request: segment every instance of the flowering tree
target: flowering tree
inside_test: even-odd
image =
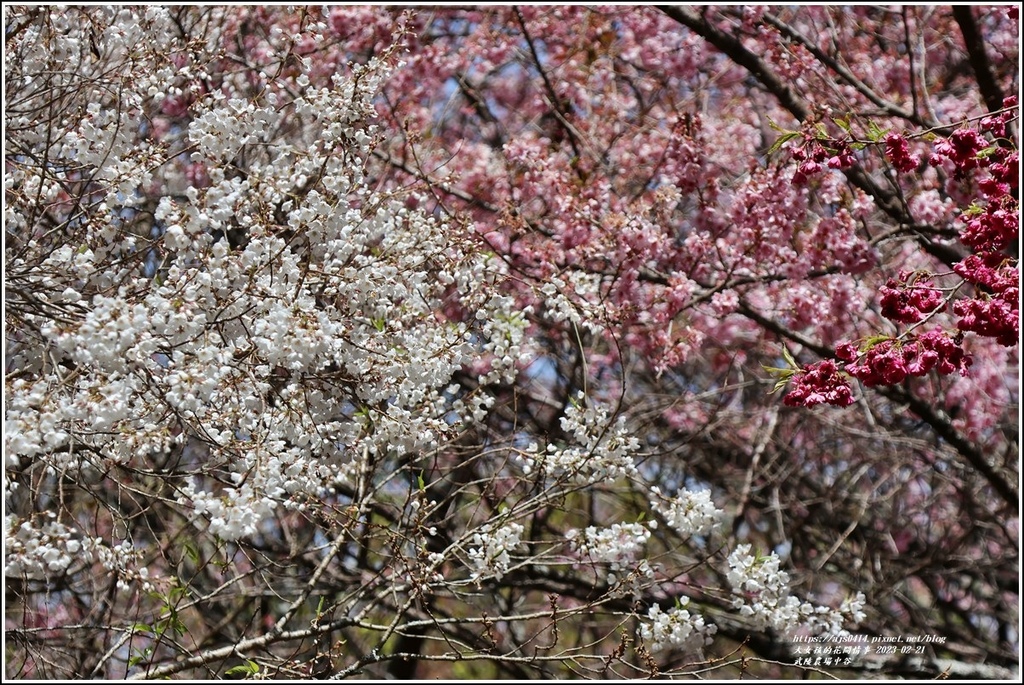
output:
[[[5,542],[7,677],[610,677],[828,673],[1007,677],[1017,665],[1019,316],[1016,8],[503,7],[476,9],[154,7],[5,8]]]

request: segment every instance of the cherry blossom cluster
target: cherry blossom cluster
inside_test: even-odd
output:
[[[1009,347],[1019,344],[1019,268],[1011,266],[1012,262],[999,253],[990,253],[983,255],[971,255],[954,266],[954,271],[967,281],[981,288],[986,292],[986,296],[960,299],[953,304],[953,311],[960,319],[957,325],[960,330],[974,332],[980,335],[994,338],[999,344]]]
[[[957,300],[952,311],[961,318],[957,323],[958,330],[994,338],[1002,345],[1012,347],[1019,343],[1019,274],[1018,259],[1003,252],[1019,240],[1019,154],[1016,148],[999,144],[987,146],[988,142],[972,129],[959,129],[958,144],[945,147],[937,162],[943,157],[950,160],[960,175],[977,166],[985,168],[989,175],[978,182],[983,202],[980,206],[977,202],[963,212],[961,241],[976,251],[954,266],[954,271],[980,291],[977,295]],[[1009,121],[1017,116],[1016,97],[1008,97],[1002,112],[981,122],[981,129],[992,133],[1001,142],[1006,134]]]
[[[594,304],[600,294],[600,276],[582,271],[575,271],[567,274],[565,278],[554,277],[540,286],[540,292],[544,297],[544,302],[550,317],[556,322],[567,321],[593,332],[600,332],[605,329],[602,324],[602,308]]]
[[[802,134],[802,144],[792,148],[792,158],[799,163],[793,175],[792,182],[797,185],[804,185],[811,177],[826,169],[842,170],[849,168],[855,164],[857,160],[850,140],[843,138],[834,138],[818,131],[814,134],[806,133]]]
[[[572,529],[565,536],[570,540],[572,548],[582,557],[596,564],[608,565],[610,572],[606,580],[611,584],[617,580],[617,574],[622,571],[630,571],[637,567],[636,558],[642,554],[651,534],[650,528],[638,523],[627,524],[618,523],[606,528],[588,527],[580,534],[580,530]],[[653,576],[653,572],[646,559],[642,559],[639,568],[642,575]]]
[[[486,384],[502,381],[513,381],[521,362],[528,358],[528,352],[522,347],[528,322],[526,316],[533,312],[530,306],[519,312],[514,312],[515,306],[512,297],[494,294],[489,300],[486,307],[478,311],[479,317],[482,321],[481,329],[487,342],[483,347],[490,362],[490,369],[479,377],[480,382]],[[495,312],[513,312],[507,314],[503,313],[495,317],[489,315]],[[476,419],[481,416],[477,412]]]
[[[699,654],[701,649],[710,644],[718,629],[716,625],[707,623],[702,615],[691,612],[686,608],[689,604],[689,598],[684,596],[679,599],[678,605],[664,612],[656,603],[649,608],[647,615],[648,620],[641,623],[640,634],[644,640],[648,642],[652,651],[658,651],[671,647],[677,648],[687,653]]]
[[[632,433],[621,416],[613,422],[609,417],[608,410],[587,399],[580,393],[566,410],[565,414],[560,420],[562,429],[577,443],[563,446],[548,444],[542,452],[535,443],[518,453],[517,457],[525,473],[530,474],[538,471],[548,478],[567,478],[573,481],[590,484],[622,477],[634,476],[638,473],[634,457],[640,446],[640,442]]]
[[[96,556],[106,570],[114,575],[117,579],[117,588],[123,592],[127,592],[137,586],[142,592],[151,592],[154,588],[148,567],[144,564],[142,558],[145,550],[137,549],[131,542],[127,540],[111,546],[102,545],[96,547]]]
[[[767,627],[785,633],[806,625],[819,635],[843,635],[847,622],[855,624],[864,619],[863,609],[866,599],[861,593],[842,603],[839,609],[813,605],[790,594],[788,573],[780,568],[780,558],[774,553],[764,556],[755,556],[750,553],[751,545],[741,543],[728,556],[727,579],[734,592],[733,607],[750,620],[759,630]]]
[[[472,579],[477,580],[487,577],[492,577],[499,581],[508,571],[512,562],[510,553],[520,545],[524,527],[517,522],[510,522],[503,525],[485,525],[473,533],[471,541],[472,547],[468,550],[468,554],[472,571]]]
[[[961,234],[961,238],[964,243],[980,251],[985,249],[1002,250],[1015,243],[1019,233],[1019,217],[1016,211],[1017,207],[1016,200],[1009,193],[990,201],[983,210],[968,213],[964,229]]]
[[[894,132],[888,132],[884,138],[885,148],[885,156],[893,165],[900,172],[908,173],[916,170],[920,165],[922,160],[919,155],[911,153],[908,142],[906,138]]]
[[[470,238],[401,197],[374,194],[364,172],[373,141],[374,96],[391,66],[387,53],[348,74],[334,73],[325,87],[313,88],[298,74],[295,89],[267,89],[265,105],[243,89],[197,90],[180,127],[166,131],[165,147],[188,146],[188,163],[203,167],[205,184],[187,182],[177,165],[152,162],[158,148],[127,135],[140,125],[103,109],[82,119],[77,140],[88,141],[89,158],[119,164],[80,240],[47,251],[32,245],[7,264],[46,301],[65,308],[67,316],[38,318],[41,346],[20,346],[14,359],[25,369],[41,368],[43,358],[57,361],[69,378],[16,379],[9,383],[4,450],[10,460],[41,458],[52,472],[101,471],[116,463],[149,470],[149,456],[179,449],[192,460],[191,476],[178,491],[178,504],[194,513],[196,525],[226,541],[250,537],[279,509],[301,509],[354,479],[367,459],[435,449],[455,429],[447,388],[455,373],[479,358],[490,359],[483,384],[515,378],[526,323],[510,298],[499,293],[505,263],[477,252]],[[145,237],[160,263],[128,259],[139,237],[118,229],[115,207],[151,201],[152,219],[163,229]],[[478,420],[491,398],[482,391],[461,421]],[[438,314],[454,304],[473,315],[442,320]],[[175,72],[172,78],[202,81],[201,68]],[[162,173],[163,194],[147,199],[155,176]],[[242,229],[245,243],[231,246],[227,233]],[[240,155],[250,157],[245,175],[235,172]],[[174,28],[152,25],[153,35],[174,35]],[[267,138],[282,127],[297,134]],[[109,270],[109,261],[121,255],[120,269]],[[146,21],[171,21],[166,11]],[[126,105],[120,115],[130,118],[137,112]]]
[[[960,236],[961,241],[980,255],[986,256],[999,252],[1016,243],[1019,235],[1019,202],[1016,196],[1019,184],[1019,152],[1014,148],[1000,144],[993,145],[974,128],[964,127],[955,131],[948,139],[937,144],[931,164],[951,166],[956,178],[966,178],[973,170],[984,169],[988,174],[977,182],[981,197],[962,213],[964,227]],[[1003,135],[1011,113],[1016,113],[1016,98],[1011,97],[1006,100],[1006,110],[1000,115],[982,120],[981,128],[999,136]],[[968,263],[958,271],[968,282],[981,282],[972,276]]]
[[[839,344],[836,351],[837,357],[847,363],[845,367],[846,372],[862,381],[867,386],[898,384],[910,376],[923,376],[934,369],[941,374],[959,373],[965,377],[973,361],[957,341],[941,329],[932,329],[922,333],[916,333],[901,339],[890,339],[873,342],[862,352],[850,343]]]
[[[931,282],[925,278],[914,280],[910,274],[903,272],[895,279],[891,279],[879,289],[882,316],[899,323],[910,324],[917,323],[944,304],[943,294],[932,286]]]
[[[783,401],[788,406],[812,406],[820,404],[828,404],[838,406],[848,406],[854,402],[852,390],[834,360],[827,359],[806,366],[791,376],[790,389]]]
[[[868,387],[971,370],[971,378],[905,385],[926,403],[960,403],[976,438],[1000,435],[1019,336],[1018,155],[1012,138],[1016,100],[992,116],[975,119],[945,85],[926,95],[886,48],[954,26],[945,12],[906,14],[898,31],[862,11],[706,8],[704,29],[653,9],[565,6],[407,10],[380,7],[6,8],[5,291],[9,299],[5,386],[5,572],[43,590],[24,603],[52,603],[51,587],[73,587],[76,631],[93,607],[77,589],[109,578],[110,635],[132,638],[155,606],[143,592],[177,577],[175,543],[195,540],[204,562],[190,615],[222,599],[278,592],[262,620],[230,632],[268,648],[297,629],[317,639],[307,595],[339,581],[362,591],[338,594],[333,615],[354,618],[361,648],[348,674],[391,667],[388,641],[429,617],[415,593],[437,593],[446,616],[427,627],[429,641],[482,614],[495,663],[540,646],[518,630],[548,610],[538,589],[569,573],[550,609],[553,636],[565,642],[587,631],[555,629],[587,613],[562,608],[583,598],[589,611],[633,591],[639,637],[653,649],[697,655],[719,630],[684,595],[663,611],[674,595],[722,577],[712,556],[732,475],[717,468],[718,445],[745,447],[756,440],[763,399],[746,391],[758,362],[775,356],[780,334],[836,347],[834,358],[780,370],[788,406],[851,405],[854,379]],[[727,558],[729,587],[707,586],[758,628],[836,634],[865,616],[859,593],[833,608],[795,598],[780,559],[739,546]],[[822,478],[818,436],[783,415],[763,449],[792,448],[803,478]],[[919,244],[956,227],[972,255],[941,274]],[[765,128],[791,114],[806,123],[786,135],[794,164],[764,163]],[[753,73],[700,31],[739,28],[766,71]],[[206,658],[212,650],[164,639],[146,674]],[[840,87],[808,46],[830,41],[840,61],[858,56],[857,78]],[[896,130],[924,116],[961,123],[947,136]],[[312,578],[271,586],[299,557],[323,564]],[[1016,55],[1016,34],[1003,27],[992,36],[991,55]],[[921,73],[963,48],[930,40]],[[879,412],[877,440],[900,445],[898,425]],[[123,643],[102,658],[131,668],[138,647]],[[458,590],[472,582],[497,586],[470,606]],[[660,492],[681,473],[702,488]],[[859,412],[847,412],[838,427],[855,438]],[[576,582],[589,562],[606,583]],[[790,83],[783,98],[766,78],[774,73]],[[550,368],[532,377],[528,369],[541,353]],[[481,657],[468,642],[454,639],[456,653]],[[167,512],[168,527],[139,524]],[[997,344],[1012,348],[990,363]]]
[[[1001,296],[990,299],[975,298],[958,301],[954,306],[954,312],[962,318],[957,325],[960,330],[967,331],[994,338],[1002,345],[1009,347],[1019,344],[1019,302],[1012,292],[1004,291]]]
[[[669,526],[683,538],[707,535],[721,522],[724,512],[716,507],[712,499],[710,490],[680,490],[675,497],[664,497],[657,485],[650,488],[652,497],[650,502],[652,509],[662,515]]]
[[[101,538],[82,537],[77,530],[59,521],[55,513],[51,511],[44,514],[42,522],[31,520],[22,520],[10,513],[5,520],[5,576],[44,580],[58,578],[84,565],[99,562],[105,570],[117,577],[117,587],[126,591],[137,582],[144,592],[152,589],[149,570],[141,561],[141,553],[127,540],[108,547]]]
[[[936,166],[942,164],[943,160],[949,160],[953,165],[957,174],[962,175],[979,166],[981,162],[977,154],[988,146],[988,142],[975,128],[963,127],[957,129],[947,138],[941,140],[935,144],[930,163]]]
[[[72,530],[56,519],[56,515],[49,511],[44,521],[21,520],[13,514],[7,515],[5,523],[5,575],[40,579],[59,576],[68,570],[73,564],[92,561],[97,547],[102,546],[102,540],[76,538]]]

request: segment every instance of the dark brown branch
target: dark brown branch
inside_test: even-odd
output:
[[[876,391],[894,401],[907,404],[910,410],[929,425],[940,437],[952,446],[989,484],[1006,504],[1011,507],[1015,514],[1019,513],[1018,495],[1010,483],[999,474],[988,462],[978,446],[960,433],[952,424],[949,418],[934,409],[926,402],[918,397],[894,387],[880,388]],[[737,311],[766,329],[800,344],[816,353],[820,358],[831,358],[835,356],[828,348],[815,343],[762,315],[741,302]]]
[[[987,107],[990,112],[995,112],[1003,108],[1004,93],[995,80],[985,48],[984,41],[973,15],[973,7],[969,5],[953,5],[952,14],[960,29],[968,55],[979,89]]]
[[[568,109],[562,102],[543,67],[543,64],[537,52],[532,38],[528,30],[524,19],[517,6],[512,9],[528,46],[535,65],[543,81],[545,88],[551,101],[552,110],[559,123],[565,132],[573,150],[574,156],[577,160],[582,159],[574,131],[567,124],[564,117],[568,113]]]
[[[772,14],[765,14],[762,20],[780,32],[783,36],[807,49],[819,62],[828,68],[840,78],[855,89],[884,112],[889,115],[905,119],[918,126],[928,128],[937,126],[939,122],[927,122],[918,117],[915,112],[903,109],[894,103],[883,98],[857,77],[848,69],[791,26]]]
[[[1014,514],[1019,514],[1019,496],[1010,483],[1000,475],[988,461],[977,445],[969,440],[956,429],[949,418],[920,398],[895,387],[877,389],[880,393],[895,401],[907,404],[910,410],[929,425],[936,434],[956,449],[979,474],[983,476],[1000,497],[1012,510]]]
[[[726,54],[732,60],[746,69],[760,81],[798,121],[802,122],[809,118],[810,110],[793,92],[787,84],[773,72],[761,58],[745,48],[737,38],[717,28],[706,19],[703,12],[699,15],[693,10],[678,6],[657,5],[656,8],[677,22],[689,28]]]
[[[683,7],[658,5],[657,8],[669,17],[692,30],[725,54],[737,64],[748,70],[779,102],[796,120],[802,123],[810,119],[811,111],[807,104],[795,94],[788,84],[773,71],[764,60],[749,50],[735,37],[721,30],[706,19],[703,12],[699,15],[694,11]],[[896,192],[885,189],[859,166],[853,166],[844,172],[850,182],[870,195],[882,211],[901,226],[916,226]],[[962,260],[965,256],[954,247],[933,242],[923,232],[917,232],[917,240],[925,251],[948,266]]]

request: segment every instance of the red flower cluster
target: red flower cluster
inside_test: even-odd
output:
[[[933,165],[939,165],[944,158],[950,159],[956,167],[956,174],[959,178],[965,172],[979,166],[979,160],[976,154],[988,146],[988,141],[972,128],[960,128],[952,133],[949,138],[936,143],[933,155],[930,160]]]
[[[985,118],[981,123],[981,129],[991,132],[994,136],[1002,138],[1007,136],[1007,126],[1008,122],[1018,117],[1020,113],[1015,109],[1018,102],[1017,96],[1013,95],[1004,98],[1003,105],[1003,110],[997,115]]]
[[[903,172],[908,172],[913,171],[920,165],[921,161],[920,156],[911,154],[909,148],[907,140],[902,136],[896,133],[890,132],[884,137],[885,147],[885,155],[898,171]]]
[[[892,339],[876,343],[861,354],[851,343],[840,344],[836,349],[837,357],[848,362],[844,370],[869,386],[898,384],[910,376],[922,376],[934,369],[943,375],[956,371],[965,376],[972,361],[956,340],[940,329],[934,329],[904,341]]]
[[[786,406],[812,406],[818,404],[829,404],[837,406],[848,406],[854,401],[851,389],[834,361],[827,359],[811,365],[794,375],[790,383],[790,390],[783,401]]]
[[[1017,260],[1002,252],[1019,240],[1019,202],[1016,196],[1019,185],[1019,155],[1017,150],[1002,145],[989,148],[989,153],[979,158],[978,164],[987,167],[990,176],[979,181],[978,186],[987,202],[983,208],[965,212],[961,241],[977,252],[954,266],[954,271],[968,282],[977,285],[982,294],[975,297],[963,299],[954,304],[953,312],[962,319],[956,323],[958,330],[994,338],[1002,345],[1010,347],[1019,343],[1019,270],[1013,267]],[[1006,135],[1008,122],[1018,116],[1016,96],[1004,99],[1006,110],[981,122],[981,128],[1000,138]]]
[[[995,161],[988,166],[992,177],[979,181],[979,187],[988,197],[997,197],[1010,194],[1019,187],[1019,155],[1017,151],[1008,152],[1004,150],[998,150],[992,155]]]
[[[954,304],[954,313],[962,318],[956,325],[960,331],[973,332],[983,336],[995,338],[999,344],[1009,347],[1017,345],[1019,341],[1019,310],[1017,304],[1019,288],[1015,287],[1002,292],[991,298],[973,298],[961,300]]]
[[[911,284],[907,283],[908,273],[900,272],[899,281],[891,279],[880,289],[881,297],[882,315],[889,319],[900,323],[911,324],[916,323],[942,305],[943,301],[942,293],[931,286],[930,280],[918,280]]]
[[[1016,299],[1019,289],[1019,271],[1010,264],[1006,256],[995,252],[970,255],[953,266],[953,271],[969,282],[990,290],[995,293],[1003,293],[1013,288],[1012,298]]]
[[[805,136],[804,143],[793,150],[792,155],[793,159],[800,162],[791,182],[798,185],[804,184],[809,177],[821,171],[824,165],[833,169],[846,169],[857,163],[854,153],[848,142],[844,140],[824,138],[820,139]]]
[[[936,144],[930,161],[934,166],[952,161],[955,179],[968,180],[976,169],[979,201],[963,213],[962,242],[976,252],[953,266],[954,272],[979,290],[980,296],[961,298],[953,304],[953,313],[958,317],[956,338],[938,327],[923,333],[907,331],[897,338],[885,338],[862,349],[849,342],[839,344],[835,352],[840,365],[829,359],[792,374],[791,391],[783,401],[792,407],[826,403],[843,406],[853,402],[846,375],[857,378],[867,386],[899,384],[909,377],[922,376],[933,370],[943,375],[957,372],[965,376],[972,361],[961,345],[964,332],[995,338],[1002,345],[1013,346],[1019,343],[1019,272],[1016,260],[1004,251],[1019,239],[1019,203],[1015,195],[1019,187],[1019,155],[1015,148],[990,142],[981,132],[998,139],[1005,138],[1009,122],[1018,116],[1015,96],[1004,100],[1005,110],[982,120],[978,130],[964,126]],[[916,325],[945,304],[943,293],[919,273],[902,272],[880,289],[881,315],[899,324]],[[844,168],[848,161],[824,146],[821,140],[807,138],[793,156],[802,162],[793,178],[799,183],[812,173],[819,172],[825,159],[834,168]],[[884,138],[886,158],[901,172],[913,171],[920,165],[920,157],[911,154],[906,137],[890,132]],[[833,149],[845,149],[840,141],[826,141]]]
[[[984,210],[970,216],[966,221],[966,226],[961,233],[961,242],[979,251],[995,251],[1002,250],[1016,242],[1019,235],[1018,203],[1011,195],[1005,195],[997,201],[990,202]]]
[[[801,185],[805,183],[809,177],[820,172],[822,168],[821,164],[813,160],[805,160],[798,166],[796,171],[793,176],[792,183],[796,185]]]

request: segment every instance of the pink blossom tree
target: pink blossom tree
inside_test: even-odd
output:
[[[1009,677],[1017,666],[1019,509],[1018,20],[1015,7],[656,7],[321,8],[155,7],[5,8],[5,556],[7,677],[475,677],[806,676],[809,669],[838,675]]]

